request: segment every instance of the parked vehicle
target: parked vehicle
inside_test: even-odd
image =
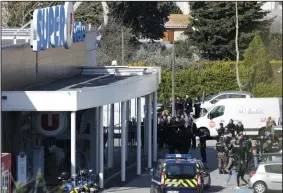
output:
[[[235,91],[225,91],[217,94],[206,97],[204,99],[201,105],[201,109],[202,115],[204,115],[209,111],[210,111],[213,106],[219,101],[223,99],[236,98],[254,98],[254,97],[251,93],[247,92]]]
[[[230,119],[233,119],[235,124],[238,122],[242,122],[244,129],[244,134],[251,136],[257,136],[260,129],[266,126],[266,122],[269,116],[274,120],[278,120],[281,115],[281,109],[280,104],[282,104],[282,98],[247,98],[243,99],[227,99],[221,100],[215,104],[215,106],[205,115],[195,120],[197,127],[205,130],[210,137],[215,137],[218,135],[217,130],[221,122],[225,126],[228,124]]]
[[[283,161],[279,162],[271,161],[273,162],[263,162],[259,164],[257,168],[250,172],[249,188],[254,189],[252,190],[256,193],[265,193],[269,190],[274,190],[283,192],[282,191],[282,162]]]

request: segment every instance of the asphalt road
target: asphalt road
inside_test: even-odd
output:
[[[216,142],[215,140],[211,140],[207,141],[207,159],[208,161],[207,166],[211,176],[211,187],[203,192],[206,193],[228,193],[226,192],[233,193],[252,193],[252,191],[246,188],[245,189],[244,183],[241,189],[235,189],[236,185],[236,179],[231,179],[230,183],[226,188],[224,183],[227,177],[227,175],[223,174],[220,175],[218,172],[217,165],[217,158],[216,151],[214,150]],[[103,191],[103,193],[115,193],[113,192],[122,193],[149,193],[150,191],[151,178],[148,171],[146,172],[145,172],[140,176],[134,179],[127,184],[122,187],[113,187],[109,189]],[[200,158],[200,153],[198,148],[194,150],[191,153],[193,157]],[[246,176],[245,179],[248,180],[248,176]]]

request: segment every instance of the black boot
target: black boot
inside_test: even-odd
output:
[[[219,169],[219,174],[223,174],[223,173],[221,169]]]

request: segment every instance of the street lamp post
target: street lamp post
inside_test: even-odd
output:
[[[172,56],[172,117],[175,117],[176,116],[175,105],[176,104],[175,101],[175,45],[173,41]]]

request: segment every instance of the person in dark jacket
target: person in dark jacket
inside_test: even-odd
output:
[[[200,144],[199,143],[201,158],[202,156],[202,161],[203,163],[207,163],[206,154],[206,142],[208,135],[204,130],[200,129],[197,132],[197,136],[199,136]]]
[[[201,109],[201,102],[199,98],[200,97],[196,97],[196,98],[194,102],[195,115],[195,119],[199,118],[200,117]]]
[[[223,123],[220,123],[220,127],[221,128],[217,129],[218,134],[217,139],[218,142],[220,138],[222,136],[224,136],[224,128]]]
[[[241,159],[238,161],[237,170],[237,185],[236,189],[239,189],[240,187],[240,177],[242,181],[247,185],[248,185],[248,183],[244,178],[246,167],[245,161]]]
[[[243,134],[244,128],[244,127],[242,123],[240,122],[238,122],[235,127],[235,130],[236,134],[240,134],[241,131]]]
[[[188,125],[190,132],[190,136],[192,149],[195,149],[196,147],[196,139],[197,131],[197,127],[192,118],[190,118],[189,121],[189,127]]]
[[[168,129],[168,140],[169,152],[170,154],[174,154],[176,150],[177,146],[177,130],[178,126],[176,120],[176,119],[174,116],[169,124]]]
[[[190,117],[190,113],[192,112],[192,101],[187,94],[186,97],[184,105],[185,111],[188,117],[189,115]]]
[[[237,164],[237,160],[235,158],[234,154],[231,152],[230,151],[228,155],[229,159],[228,163],[225,169],[226,173],[228,173],[227,179],[226,179],[225,184],[227,187],[230,181],[232,176],[234,176],[236,179],[237,174],[236,169]]]
[[[230,119],[230,120],[227,126],[226,126],[228,129],[230,133],[232,133],[233,138],[235,135],[235,124],[233,123],[233,119]]]

